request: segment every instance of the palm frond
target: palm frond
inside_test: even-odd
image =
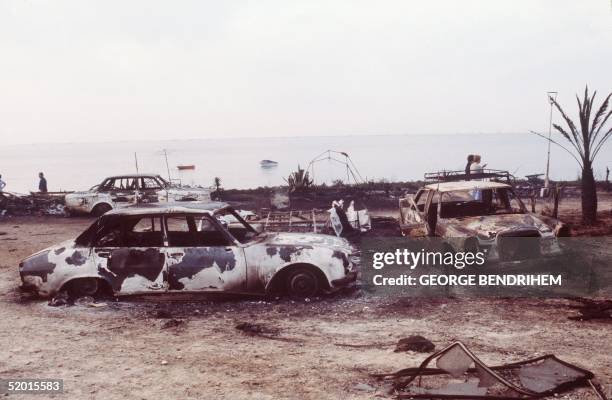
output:
[[[612,114],[612,109],[606,113],[612,93],[610,93],[606,98],[597,112],[593,120],[591,128],[591,132],[595,132],[593,134],[592,140],[595,141],[603,127],[604,127],[608,119]]]
[[[577,141],[573,140],[569,133],[563,129],[560,125],[554,124],[553,123],[553,127],[563,136],[564,136],[576,151],[578,155],[582,158],[582,151]]]
[[[595,145],[594,148],[593,152],[591,154],[590,161],[593,162],[597,154],[606,142],[612,135],[612,128],[610,128],[601,138]]]
[[[582,164],[583,165],[581,160],[575,156],[573,152],[568,149],[564,146],[557,142],[552,139],[550,139],[546,136],[537,132],[533,131],[528,131],[531,133],[550,141],[551,143],[555,144],[564,150],[574,158],[582,168]]]
[[[566,137],[577,151],[581,158],[583,158],[583,151],[581,146],[577,129],[573,121],[569,118],[561,107],[555,99],[552,99],[553,103],[565,121],[569,128],[571,133],[571,138],[569,135]],[[579,104],[581,102],[578,100]]]

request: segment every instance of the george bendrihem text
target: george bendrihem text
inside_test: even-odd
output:
[[[545,274],[540,275],[518,274],[492,274],[472,275],[468,274],[460,275],[421,275],[417,277],[403,274],[397,277],[385,277],[382,275],[374,275],[371,282],[376,286],[484,286],[562,286],[562,276]]]

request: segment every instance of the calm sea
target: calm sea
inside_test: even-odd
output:
[[[251,188],[284,184],[283,178],[298,166],[307,167],[316,156],[328,150],[346,152],[363,178],[377,180],[420,180],[425,172],[446,169],[464,169],[466,154],[479,153],[490,168],[506,169],[518,176],[545,172],[547,141],[530,134],[458,134],[454,135],[426,135],[274,138],[205,139],[137,142],[41,144],[3,146],[0,173],[9,186],[4,190],[24,193],[36,189],[38,184],[37,173],[42,170],[48,178],[49,190],[84,190],[98,183],[107,175],[135,173],[134,153],[137,153],[140,172],[153,172],[168,176],[163,149],[167,152],[170,174],[173,179],[182,178],[183,182],[210,186],[217,175],[225,188]],[[551,178],[556,179],[574,179],[580,175],[578,165],[567,153],[553,145],[551,159]],[[337,179],[347,182],[347,172],[342,155],[334,155],[339,161],[325,160],[314,164],[315,181],[329,183]],[[604,179],[606,165],[612,166],[612,151],[609,144],[600,153],[595,168],[596,178]],[[278,161],[278,167],[266,169],[259,167],[262,159]],[[195,165],[195,171],[178,174],[177,165]]]

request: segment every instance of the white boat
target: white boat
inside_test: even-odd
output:
[[[265,160],[260,161],[260,166],[263,168],[267,168],[276,167],[278,164],[278,162],[271,160],[263,159]]]

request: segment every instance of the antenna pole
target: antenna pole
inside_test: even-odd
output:
[[[137,175],[139,172],[139,168],[138,163],[137,154],[135,151],[134,154],[135,163],[136,171]]]
[[[551,92],[547,92],[548,98],[550,104],[549,125],[548,139],[547,156],[546,169],[544,186],[547,192],[549,187],[549,174],[550,158],[551,144],[552,122],[553,106],[557,96],[557,92],[549,91]]]
[[[164,150],[165,162],[166,162],[168,177],[170,183],[172,181],[171,178],[169,167],[167,155],[167,152],[165,148]]]

